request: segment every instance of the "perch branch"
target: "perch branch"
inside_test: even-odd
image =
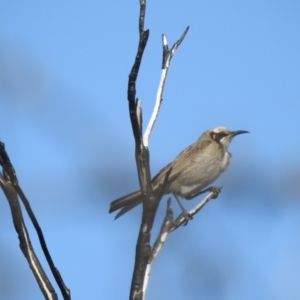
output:
[[[144,287],[145,273],[151,251],[150,240],[150,235],[153,225],[157,208],[163,192],[154,194],[152,187],[149,160],[148,141],[151,130],[155,122],[153,121],[147,132],[146,137],[143,141],[142,134],[142,112],[140,106],[140,100],[136,99],[136,81],[144,51],[146,46],[149,35],[149,30],[144,30],[145,15],[146,7],[146,0],[140,0],[139,29],[139,41],[137,53],[129,76],[127,96],[129,105],[129,111],[136,147],[135,155],[143,203],[143,208],[142,219],[136,247],[135,263],[133,273],[130,292],[130,300],[142,300],[145,293]],[[180,40],[176,42],[170,51],[165,51],[168,46],[164,44],[163,60],[167,66],[170,60],[187,32],[188,27]],[[162,99],[163,88],[166,74],[165,74],[160,84],[160,91],[157,98]],[[156,119],[159,107],[155,111],[153,119]]]
[[[182,225],[186,225],[186,215],[182,212],[173,222],[173,213],[171,207],[171,202],[168,198],[166,215],[162,225],[158,236],[153,246],[151,254],[149,259],[149,263],[147,266],[147,282],[149,279],[150,273],[152,266],[168,236],[169,233],[175,230]],[[188,213],[191,218],[203,208],[205,204],[207,204],[211,199],[215,199],[217,196],[215,191],[211,191],[204,199],[191,210]],[[222,188],[222,186],[217,187],[217,191],[220,192]]]

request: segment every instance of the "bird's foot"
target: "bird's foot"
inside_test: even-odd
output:
[[[213,193],[213,195],[212,199],[216,199],[221,191],[221,188],[223,187],[210,187],[209,191]]]
[[[183,226],[186,226],[187,225],[189,221],[193,219],[192,215],[185,210],[186,211],[182,212],[182,217],[183,215],[184,221]]]

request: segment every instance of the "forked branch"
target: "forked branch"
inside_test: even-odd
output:
[[[170,232],[171,232],[183,225],[186,225],[187,220],[186,219],[186,215],[182,213],[173,221],[173,212],[171,206],[171,199],[169,198],[167,202],[167,209],[165,217],[162,224],[161,229],[155,242],[153,246],[145,274],[144,289],[146,291],[149,280],[151,270],[152,266],[164,244]],[[216,199],[216,193],[212,190],[201,202],[188,212],[191,218],[203,208],[205,204],[206,204],[212,199]],[[216,188],[220,193],[222,186]]]
[[[144,299],[145,293],[144,285],[147,264],[151,253],[150,236],[159,202],[163,194],[163,190],[155,195],[152,189],[149,162],[149,156],[148,145],[149,137],[158,114],[161,101],[170,60],[186,34],[188,27],[182,36],[173,46],[169,51],[166,38],[163,34],[163,62],[162,73],[157,94],[155,107],[150,121],[143,139],[142,137],[142,112],[140,106],[140,100],[136,100],[136,81],[144,51],[149,35],[149,30],[144,30],[146,4],[146,0],[140,0],[139,31],[139,42],[136,57],[129,76],[128,89],[127,93],[129,105],[129,110],[132,127],[136,145],[136,160],[138,172],[138,176],[142,194],[143,206],[142,220],[137,243],[136,250],[135,262],[130,292],[130,299],[139,300]]]

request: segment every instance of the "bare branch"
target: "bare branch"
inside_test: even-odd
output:
[[[150,274],[152,266],[152,263],[154,259],[152,258],[153,254],[153,253],[157,252],[156,250],[156,246],[155,243],[152,249],[150,257],[149,255],[147,266],[145,271],[143,285],[143,290],[142,288],[143,293],[142,294],[144,300],[145,298],[145,296],[148,285]],[[171,169],[167,172],[163,183],[158,190],[156,196],[159,202],[162,197],[165,189],[168,183],[168,181],[172,168],[169,168]],[[173,218],[173,215],[171,209],[169,210],[171,213],[171,222]],[[165,223],[167,219],[167,217],[170,217],[170,215],[167,215],[165,219]],[[168,207],[170,206],[170,198],[168,201],[169,206]]]
[[[157,238],[153,246],[145,274],[144,291],[146,291],[149,280],[151,270],[152,266],[158,255],[170,232],[174,231],[176,229],[182,225],[186,225],[187,221],[186,214],[182,213],[178,216],[174,222],[173,219],[173,214],[171,206],[171,201],[169,197],[167,204],[167,208],[166,215],[162,224],[161,229]],[[220,186],[210,192],[197,206],[188,212],[191,218],[202,209],[211,199],[217,198],[216,191],[220,192],[223,186]]]
[[[141,132],[142,132],[142,113],[141,102],[143,102],[139,99],[137,99],[136,104],[136,112],[138,124],[139,127]]]
[[[136,111],[136,81],[144,51],[148,40],[149,34],[149,30],[144,31],[144,24],[146,4],[146,0],[140,0],[140,5],[139,28],[139,32],[140,36],[138,48],[134,63],[130,72],[129,77],[128,86],[127,97],[129,104],[130,120],[131,118],[132,127],[136,143],[136,147],[140,147],[142,137],[141,129],[138,122]]]
[[[216,199],[217,197],[215,190],[214,191],[210,191],[210,193],[194,208],[187,213],[192,217],[201,210],[204,206],[206,204],[212,199]],[[182,212],[174,221],[172,225],[169,229],[170,232],[175,230],[176,229],[180,226],[186,224],[186,217]],[[215,188],[220,192],[222,188],[222,186]]]
[[[21,207],[20,207],[17,194],[8,176],[0,174],[0,185],[9,203],[13,220],[14,226],[18,234],[20,242],[20,247],[24,255],[28,262],[31,269],[42,292],[45,298],[51,300],[57,300],[58,298],[56,293],[54,289],[42,267],[35,253],[33,248],[22,216]]]
[[[156,96],[156,99],[154,109],[148,125],[144,134],[143,139],[143,144],[144,142],[145,147],[148,147],[149,142],[149,138],[155,123],[158,116],[159,110],[163,99],[162,97],[166,79],[168,71],[170,65],[170,61],[172,57],[184,38],[189,28],[188,26],[178,41],[172,46],[171,50],[168,50],[167,38],[164,34],[162,35],[163,53],[163,59],[162,70],[160,79]]]
[[[67,300],[71,299],[70,291],[65,284],[61,275],[59,271],[55,266],[47,246],[43,233],[35,216],[33,211],[32,210],[29,202],[19,185],[18,184],[15,188],[15,189],[23,203],[36,231],[37,231],[38,237],[43,251],[50,268],[53,275],[59,287],[64,299]]]
[[[171,199],[169,198],[167,202],[167,210],[166,215],[164,220],[159,234],[154,244],[150,255],[145,274],[145,277],[143,289],[143,299],[145,299],[145,296],[149,281],[152,266],[165,241],[167,237],[169,232],[169,228],[173,221],[173,213],[171,207]]]
[[[149,162],[149,154],[148,149],[144,147],[142,139],[142,115],[140,107],[140,101],[136,101],[136,81],[145,47],[149,36],[149,30],[144,30],[146,2],[145,0],[140,0],[139,31],[140,36],[137,54],[129,76],[128,89],[127,96],[129,104],[129,110],[132,127],[136,145],[136,161],[138,172],[139,181],[141,189],[143,201],[143,208],[142,221],[139,233],[136,249],[135,263],[131,285],[130,294],[130,299],[142,299],[143,295],[142,289],[145,271],[150,252],[150,233],[153,225],[154,219],[158,204],[158,201],[155,196],[152,189]]]
[[[148,141],[150,133],[154,125],[158,113],[163,91],[167,70],[163,70],[155,107],[153,116],[143,141],[142,134],[142,114],[140,106],[140,100],[136,99],[136,81],[145,47],[149,36],[149,30],[144,30],[146,4],[146,0],[140,0],[139,31],[139,41],[138,50],[129,77],[127,96],[129,105],[129,110],[132,127],[136,145],[136,161],[143,202],[143,207],[142,220],[137,243],[136,250],[135,263],[131,285],[130,294],[130,299],[138,300],[142,300],[145,292],[144,287],[145,273],[151,251],[150,240],[150,235],[153,225],[158,205],[163,192],[156,193],[155,195],[152,188],[149,161]],[[182,40],[185,34],[174,44],[169,54],[164,51],[163,56],[164,61],[167,54],[169,61]]]
[[[18,181],[15,170],[13,166],[10,161],[9,157],[5,149],[4,143],[0,142],[0,164],[3,169],[3,175],[2,179],[6,179],[6,181],[11,183],[15,193],[18,194],[23,203],[28,214],[38,235],[41,246],[47,261],[49,265],[53,275],[58,285],[65,300],[70,300],[70,290],[66,287],[58,269],[55,266],[48,249],[42,231],[36,218],[31,208],[30,204],[18,183]],[[5,181],[2,181],[1,186],[5,194],[7,195],[5,191]],[[22,217],[21,210],[16,212],[17,215],[21,213],[20,218]],[[18,209],[17,204],[12,207]],[[29,238],[24,240],[30,242]],[[21,223],[24,223],[23,218]],[[19,234],[23,232],[25,231],[20,231]],[[9,196],[12,193],[8,193]],[[16,202],[18,199],[16,196]],[[30,248],[32,248],[31,245],[30,243]],[[26,232],[27,236],[29,234]],[[7,200],[10,201],[10,199]]]
[[[162,68],[165,69],[169,67],[170,61],[173,56],[175,53],[175,52],[180,45],[183,40],[189,29],[189,25],[185,30],[178,41],[173,44],[172,48],[169,50],[166,36],[164,34],[162,35],[163,51],[163,57]]]

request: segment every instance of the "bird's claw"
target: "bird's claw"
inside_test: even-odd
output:
[[[183,217],[185,221],[184,220],[183,226],[186,226],[187,225],[189,221],[193,219],[192,215],[186,211],[186,212],[183,213]]]
[[[212,191],[213,195],[212,199],[216,199],[221,191],[221,187],[211,187],[210,190],[211,193]]]

